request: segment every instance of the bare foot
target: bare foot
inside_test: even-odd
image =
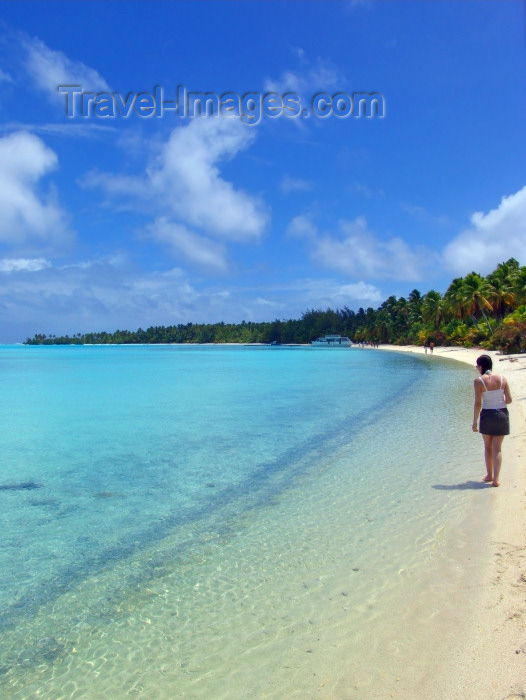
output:
[[[500,485],[501,484],[497,481],[493,481],[492,484],[495,487],[499,487]]]
[[[486,476],[481,480],[484,482],[488,483],[493,481],[493,477],[491,476]]]

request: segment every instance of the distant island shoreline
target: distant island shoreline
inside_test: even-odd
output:
[[[202,344],[285,345],[307,345],[317,338],[331,333],[349,337],[353,343],[396,345],[479,347],[499,351],[506,354],[526,351],[526,268],[512,257],[506,262],[500,263],[492,273],[484,277],[475,272],[453,280],[444,295],[432,289],[423,295],[416,289],[412,290],[407,298],[391,296],[376,309],[360,307],[357,312],[348,308],[304,311],[300,319],[276,320],[268,322],[214,323],[198,324],[190,323],[167,326],[154,326],[134,331],[123,330],[82,333],[61,336],[38,334],[25,340],[24,345]]]

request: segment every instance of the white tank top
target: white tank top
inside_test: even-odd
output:
[[[484,387],[484,391],[482,393],[482,409],[499,409],[506,408],[506,402],[504,392],[502,388],[502,375],[501,378],[500,389],[488,390],[481,376],[479,378]]]

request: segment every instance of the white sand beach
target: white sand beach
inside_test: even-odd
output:
[[[488,516],[490,520],[488,548],[491,554],[491,563],[487,570],[480,566],[476,577],[465,584],[465,590],[458,591],[458,607],[454,621],[448,621],[458,627],[452,644],[443,650],[437,639],[436,664],[425,680],[425,686],[414,697],[441,700],[517,700],[526,698],[526,380],[526,354],[504,356],[492,351],[451,347],[434,348],[433,357],[442,357],[469,364],[474,367],[476,358],[485,352],[493,358],[494,371],[506,376],[512,392],[513,402],[510,407],[511,434],[504,440],[501,487],[493,490]],[[396,347],[391,345],[383,350],[398,352],[424,353],[424,348],[413,346]],[[480,452],[480,477],[485,475],[482,439],[476,444]],[[471,414],[459,429],[471,430]],[[461,605],[466,600],[473,601],[475,605]]]

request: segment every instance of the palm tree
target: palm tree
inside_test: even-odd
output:
[[[526,305],[526,266],[522,266],[513,273],[511,277],[511,285],[515,298],[515,306]]]
[[[391,332],[393,318],[386,310],[380,309],[376,314],[375,320],[374,337],[377,340],[383,343],[390,342],[390,330]]]
[[[383,302],[379,308],[380,309],[384,310],[391,314],[392,313],[393,313],[395,309],[397,304],[397,300],[395,295],[391,295],[390,297]]]
[[[492,275],[496,275],[503,278],[508,280],[512,277],[514,273],[518,271],[520,267],[518,261],[514,258],[510,258],[505,262],[499,263],[496,268]]]
[[[456,318],[463,321],[466,315],[466,311],[464,303],[464,296],[463,292],[464,286],[464,278],[461,277],[453,279],[444,296],[444,307],[446,312],[450,318]]]
[[[440,293],[434,290],[431,290],[423,297],[422,312],[423,319],[428,323],[432,323],[434,328],[438,330],[443,314],[443,301]]]
[[[506,315],[513,310],[516,304],[516,295],[513,286],[513,280],[516,276],[519,270],[519,262],[515,259],[511,257],[508,261],[498,264],[497,268],[486,278],[491,286],[490,295],[494,311],[497,318],[501,319]]]
[[[423,298],[419,290],[413,289],[408,296],[408,317],[410,323],[415,323],[421,320]]]
[[[512,311],[515,303],[516,296],[510,281],[498,276],[492,274],[488,276],[487,280],[488,286],[488,299],[491,303],[494,316],[500,321],[505,316]]]
[[[466,309],[466,313],[470,315],[476,323],[481,316],[485,319],[491,334],[494,333],[485,311],[492,311],[493,309],[490,299],[491,291],[489,283],[477,273],[471,272],[464,278],[461,296]]]
[[[396,315],[405,321],[407,320],[409,316],[410,308],[408,300],[404,297],[398,297],[395,307],[395,311]]]

